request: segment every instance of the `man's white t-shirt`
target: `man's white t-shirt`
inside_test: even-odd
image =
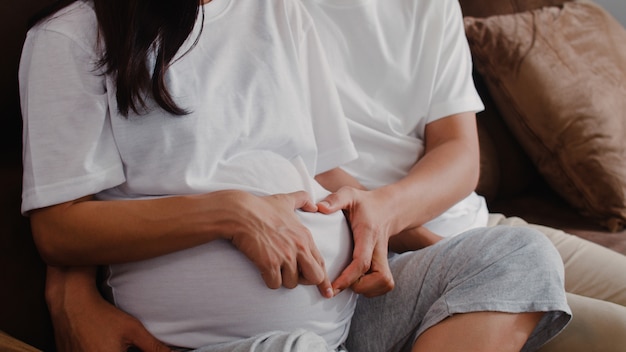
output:
[[[24,162],[23,213],[95,193],[99,199],[136,199],[208,192],[224,189],[240,189],[263,195],[306,190],[316,201],[328,194],[312,177],[356,158],[334,83],[310,17],[299,2],[280,0],[247,1],[215,0],[204,6],[197,27],[166,75],[167,85],[177,103],[192,113],[174,118],[155,106],[146,116],[119,116],[113,80],[98,69],[99,50],[96,16],[87,2],[78,1],[30,31],[24,47],[20,70],[21,95],[24,121]],[[357,297],[349,290],[329,300],[322,297],[315,286],[273,290],[266,287],[257,268],[227,241],[215,241],[201,246],[134,263],[111,265],[107,283],[116,304],[142,321],[152,334],[166,343],[189,348],[236,340],[272,330],[307,329],[322,335],[333,349],[345,339]],[[341,211],[331,215],[296,212],[311,233],[323,257],[331,280],[351,261],[351,234]],[[204,29],[192,49],[202,20]]]
[[[465,36],[460,8],[457,0],[302,0],[312,15],[331,66],[349,124],[351,135],[359,153],[358,159],[342,167],[370,189],[393,183],[406,176],[409,170],[424,153],[424,131],[427,123],[461,112],[483,110],[483,105],[473,85],[471,56]],[[457,234],[470,228],[487,225],[487,209],[483,198],[474,193],[425,226],[444,236]]]

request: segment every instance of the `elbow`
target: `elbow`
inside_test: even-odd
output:
[[[60,236],[53,231],[47,226],[43,226],[36,221],[31,220],[31,225],[33,240],[39,254],[43,261],[50,266],[62,266],[71,264],[68,261],[69,257],[64,245],[60,239]]]
[[[60,259],[64,257],[59,248],[60,246],[53,240],[46,234],[39,231],[33,230],[33,239],[38,252],[43,261],[47,264],[51,266],[61,266],[66,264]]]

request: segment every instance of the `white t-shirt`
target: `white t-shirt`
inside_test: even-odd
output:
[[[179,51],[188,53],[176,60],[167,73],[166,82],[176,102],[192,113],[176,118],[155,107],[148,115],[123,117],[118,114],[113,80],[97,71],[98,50],[96,17],[89,4],[78,1],[28,32],[19,73],[24,122],[24,163],[23,212],[94,194],[101,199],[135,199],[207,192],[223,189],[242,189],[261,195],[307,190],[315,201],[328,194],[312,177],[357,157],[330,72],[310,17],[299,1],[283,0],[243,1],[215,0],[204,6],[204,18],[199,17],[196,27],[205,26],[196,46],[187,52],[197,31]],[[270,290],[265,285],[256,267],[227,241],[215,241],[205,245],[140,262],[110,266],[109,284],[115,304],[139,318],[156,337],[169,344],[191,348],[243,338],[271,330],[309,329],[325,337],[332,349],[345,339],[355,304],[355,295],[349,290],[330,300],[323,299],[315,286]],[[329,215],[296,212],[309,228],[325,260],[330,277],[335,278],[351,258],[351,236],[342,212]]]
[[[311,13],[326,51],[349,123],[350,131],[360,158],[342,167],[370,189],[395,182],[406,176],[409,170],[424,153],[424,133],[426,124],[457,113],[482,110],[483,106],[473,84],[471,56],[465,36],[460,8],[457,0],[302,0]],[[486,225],[488,215],[484,199],[474,193],[425,226],[444,236],[453,235],[473,227]]]

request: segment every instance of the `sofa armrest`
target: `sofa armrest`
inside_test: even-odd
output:
[[[14,338],[0,330],[0,350],[4,352],[41,352],[41,350],[35,348],[21,341]]]

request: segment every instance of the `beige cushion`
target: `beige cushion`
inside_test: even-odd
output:
[[[521,13],[483,18],[465,17],[466,30],[477,70],[482,75],[503,118],[548,183],[565,199],[584,214],[594,218],[611,230],[619,230],[626,222],[626,30],[606,12],[593,3],[571,2],[561,7],[549,7]]]

